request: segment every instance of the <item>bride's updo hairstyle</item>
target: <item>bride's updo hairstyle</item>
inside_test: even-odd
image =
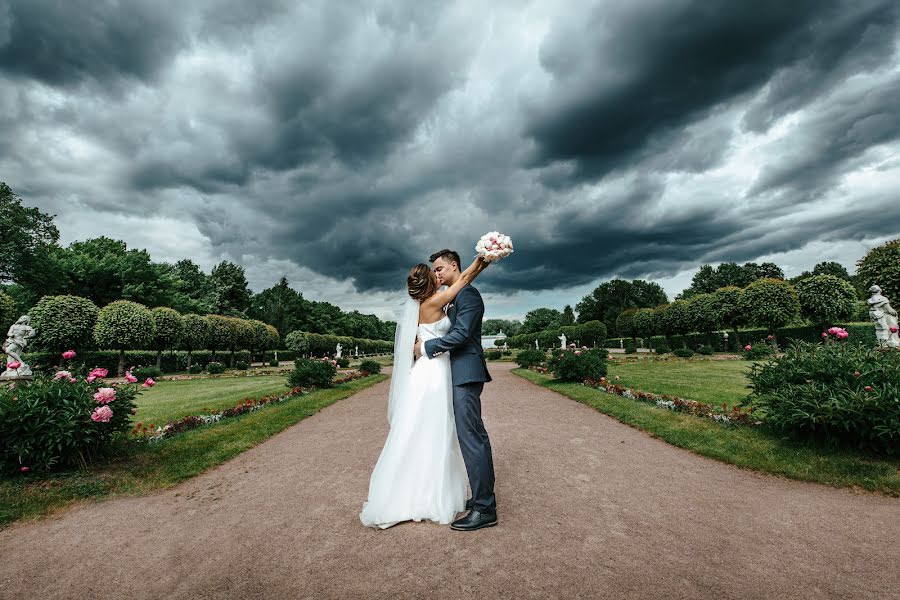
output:
[[[438,287],[437,280],[429,265],[423,263],[419,263],[412,268],[407,279],[408,294],[414,299],[421,302],[433,295],[437,291]]]

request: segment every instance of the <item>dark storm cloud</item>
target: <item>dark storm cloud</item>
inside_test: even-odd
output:
[[[182,16],[177,8],[180,3],[161,0],[118,2],[106,0],[27,0],[8,3],[6,11],[7,37],[0,33],[0,70],[25,78],[32,78],[51,85],[65,86],[90,81],[101,83],[118,83],[123,77],[149,81],[187,43],[187,35],[182,26]],[[3,17],[0,17],[0,32],[3,31]]]
[[[800,64],[813,71],[806,86],[782,84],[757,108],[751,124],[760,128],[787,110],[797,108],[800,104],[823,86],[823,75],[838,63],[863,67],[877,65],[892,51],[896,33],[897,8],[894,0],[872,0],[867,2],[800,0],[794,2],[755,0],[721,3],[685,0],[674,2],[668,0],[647,5],[624,4],[615,9],[605,5],[588,15],[579,15],[578,22],[557,28],[541,49],[542,66],[553,75],[555,87],[550,100],[535,108],[526,130],[539,146],[535,164],[575,160],[584,177],[601,175],[648,154],[655,144],[674,144],[681,127],[765,84],[779,69]],[[864,56],[853,61],[846,56],[856,49]]]

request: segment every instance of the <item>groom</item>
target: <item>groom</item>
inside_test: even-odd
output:
[[[481,342],[481,328],[485,305],[478,290],[470,284],[458,293],[454,302],[450,304],[448,315],[451,321],[451,329],[443,337],[415,343],[415,358],[425,355],[431,358],[450,351],[455,421],[457,433],[472,492],[472,499],[466,502],[467,515],[453,522],[450,528],[463,531],[471,531],[498,524],[493,483],[495,479],[490,442],[481,417],[481,395],[485,382],[492,381],[486,367]],[[441,250],[430,257],[434,272],[442,285],[450,286],[460,278],[460,257],[455,251]]]

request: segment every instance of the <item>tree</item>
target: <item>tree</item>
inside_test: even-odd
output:
[[[92,345],[95,327],[100,311],[94,303],[85,298],[68,295],[45,296],[28,312],[31,319],[31,325],[37,331],[36,345],[54,352],[60,352],[70,349],[81,349]]]
[[[632,318],[632,326],[636,336],[646,339],[651,337],[656,334],[655,325],[654,310],[649,308],[641,308],[636,311]]]
[[[172,297],[171,307],[185,314],[189,313],[208,314],[215,310],[216,298],[210,277],[203,272],[198,265],[189,259],[178,260],[174,265],[163,263],[164,268],[172,278],[174,290]]]
[[[607,337],[608,331],[604,324],[600,321],[595,320],[584,323],[580,327],[580,333],[581,341],[583,345],[596,347],[598,345],[602,345]]]
[[[741,302],[742,290],[734,286],[727,286],[714,291],[712,303],[715,314],[714,319],[721,324],[733,331],[735,345],[739,348],[740,342],[738,327],[744,323],[744,315],[742,311]]]
[[[792,283],[796,284],[798,282],[809,277],[820,275],[831,275],[847,281],[852,282],[853,278],[849,274],[844,266],[837,262],[831,261],[817,263],[811,271],[805,271],[793,279]]]
[[[10,326],[17,320],[19,315],[17,314],[15,301],[11,296],[4,291],[0,291],[0,333],[4,334],[8,331]]]
[[[868,290],[872,285],[879,285],[883,293],[895,306],[900,304],[900,237],[871,249],[857,264],[857,274],[864,290]]]
[[[677,300],[668,305],[665,311],[664,315],[665,328],[669,335],[683,335],[691,331],[693,322],[691,309],[687,301],[681,300]],[[683,338],[681,343],[685,346]]]
[[[561,316],[560,323],[563,326],[570,326],[575,324],[575,315],[573,310],[571,306],[567,304],[564,308]]]
[[[521,333],[533,333],[560,328],[562,317],[562,313],[556,309],[546,308],[537,308],[527,313],[520,329]]]
[[[235,317],[228,317],[231,333],[229,342],[230,358],[230,367],[233,369],[235,360],[235,352],[239,350],[252,349],[257,334],[256,329],[252,322],[248,320]]]
[[[236,316],[246,316],[246,312],[249,308],[251,295],[245,275],[244,268],[228,261],[222,261],[213,268],[210,277],[215,300],[215,309],[218,313]]]
[[[234,332],[228,317],[221,315],[212,314],[214,315],[206,315],[204,318],[208,326],[208,345],[212,351],[212,359],[215,360],[217,350],[226,350],[230,347]]]
[[[616,332],[616,319],[621,312],[628,308],[647,308],[659,305],[668,301],[664,291],[658,284],[641,280],[624,281],[618,278],[601,284],[575,306],[578,313],[578,322],[582,323],[592,320],[599,320],[603,321],[609,332]]]
[[[696,294],[711,293],[720,288],[732,286],[742,288],[761,278],[784,279],[784,273],[775,263],[765,263],[759,264],[751,262],[740,265],[734,262],[725,262],[714,268],[710,265],[702,265],[692,280],[692,285],[682,293],[681,297],[686,299]]]
[[[209,344],[210,328],[208,321],[202,316],[195,314],[188,314],[183,316],[183,334],[181,346],[187,351],[187,368],[190,369],[192,358],[192,352],[195,350],[203,349]]]
[[[156,368],[161,370],[161,358],[163,350],[167,350],[174,349],[180,341],[184,331],[184,321],[182,315],[172,308],[164,307],[156,307],[151,310],[155,326],[155,334],[152,341],[152,348],[157,351]]]
[[[155,322],[151,311],[141,304],[126,300],[119,300],[109,304],[100,310],[94,330],[94,338],[99,348],[107,348],[119,350],[118,377],[124,376],[124,351],[130,349],[141,349],[149,347],[155,335]]]
[[[629,308],[620,313],[616,320],[616,327],[621,336],[636,338],[636,331],[634,325],[634,317],[638,310],[634,308]]]
[[[53,222],[53,216],[42,212],[36,208],[22,206],[20,198],[4,183],[0,181],[0,254],[3,258],[0,262],[0,283],[12,281],[24,287],[29,300],[29,306],[41,296],[58,292],[60,274],[53,262],[51,255],[59,240],[59,233]]]
[[[484,336],[497,335],[501,331],[508,336],[511,337],[519,334],[522,326],[521,322],[517,320],[495,319],[486,319],[482,325],[482,332]]]
[[[747,286],[741,294],[741,311],[746,315],[746,319],[749,323],[765,327],[773,336],[777,328],[785,326],[798,316],[800,308],[796,290],[789,282],[777,279],[760,279]]]
[[[691,329],[701,333],[708,334],[717,329],[720,323],[715,306],[716,299],[714,295],[709,293],[702,293],[692,297],[687,301],[691,319]]]
[[[797,283],[796,288],[801,311],[806,316],[812,321],[824,329],[838,322],[851,318],[855,308],[856,292],[852,284],[847,280],[831,275],[815,275],[802,279]]]

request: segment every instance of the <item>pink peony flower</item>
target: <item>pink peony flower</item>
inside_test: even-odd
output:
[[[29,472],[30,470],[31,469],[27,466],[23,466],[20,468],[20,472],[25,473]]]
[[[826,332],[824,332],[820,335],[824,338],[827,338],[828,337],[828,333]]]
[[[95,408],[91,416],[92,420],[96,422],[109,422],[113,415],[113,411],[111,410],[109,406],[106,405]]]
[[[67,360],[70,360],[76,356],[76,352],[73,350],[68,350],[62,353],[62,357]]]
[[[54,376],[54,380],[70,379],[73,375],[68,371],[62,370],[57,372]]]
[[[743,348],[747,351],[750,351],[752,348],[752,346],[748,344]]]
[[[856,377],[860,377],[861,375],[861,374],[858,370],[854,372],[854,376]]]
[[[142,387],[149,388],[154,386],[156,382],[151,378],[149,376],[142,385]]]
[[[336,360],[332,360],[330,361],[333,366],[336,366],[337,365],[337,361]]]
[[[95,401],[101,404],[106,404],[115,400],[116,398],[116,389],[109,387],[99,388],[99,389],[94,395]]]
[[[767,340],[771,340],[774,339],[774,336],[770,334],[770,335],[767,336]]]
[[[576,350],[575,353],[575,355],[581,355],[581,351],[580,350]]]
[[[104,368],[95,368],[89,373],[96,378],[105,378],[108,374],[108,370]]]
[[[137,383],[138,379],[129,371],[125,373],[125,379],[130,383]]]
[[[6,364],[7,369],[15,370],[21,367],[21,362],[17,361],[10,361]]]
[[[71,383],[74,383],[78,380],[74,377],[72,377],[67,380]]]
[[[873,390],[872,386],[865,386],[865,391],[869,392],[873,391]]]
[[[88,383],[91,383],[97,379],[98,378],[94,375],[89,375],[86,379]]]

